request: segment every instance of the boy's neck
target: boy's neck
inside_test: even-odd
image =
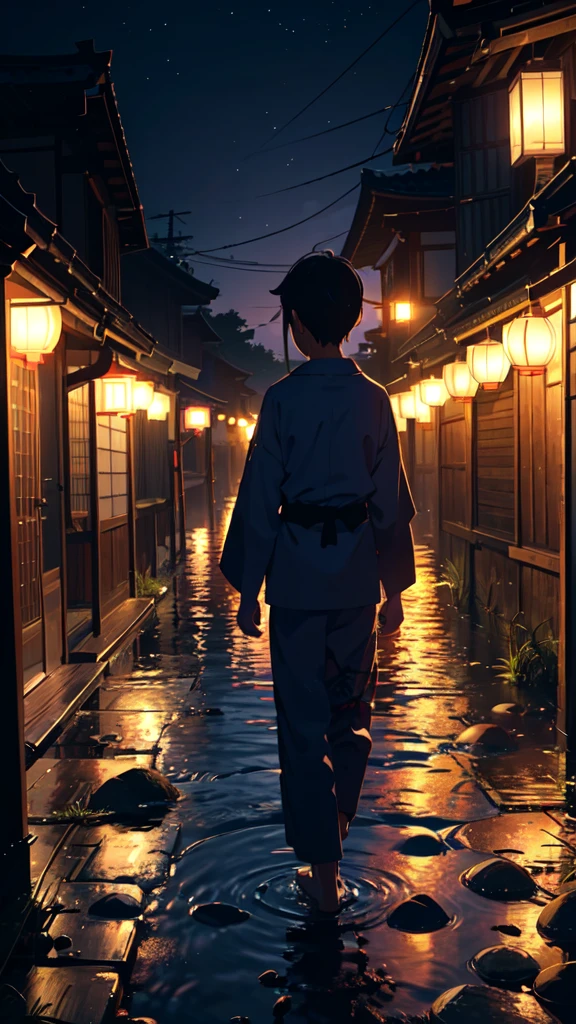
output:
[[[326,345],[324,346],[318,345],[313,352],[310,353],[308,358],[311,360],[322,359],[340,359],[345,358],[342,352],[341,343],[337,345]]]

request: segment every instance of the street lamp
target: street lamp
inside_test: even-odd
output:
[[[478,382],[481,389],[486,390],[498,390],[508,374],[511,364],[502,344],[496,341],[489,339],[475,345],[470,346],[467,350],[467,365],[473,377]]]
[[[556,337],[554,327],[539,305],[533,304],[529,310],[504,327],[503,334],[503,345],[505,352],[513,367],[521,376],[541,376],[554,356],[556,347]]]
[[[61,310],[58,305],[41,300],[16,300],[11,300],[10,311],[10,339],[13,352],[33,367],[42,362],[44,356],[53,352],[61,336],[62,324]]]
[[[516,77],[510,86],[509,99],[511,165],[519,163],[530,157],[548,157],[564,153],[565,149],[564,124],[564,91],[562,70],[546,68],[538,61],[532,61]]]
[[[447,364],[443,368],[443,379],[447,390],[450,396],[453,400],[466,403],[471,402],[477,392],[479,385],[470,372],[467,363],[462,361],[457,361]]]

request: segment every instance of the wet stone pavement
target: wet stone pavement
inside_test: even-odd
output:
[[[471,630],[468,620],[448,607],[428,548],[418,547],[418,582],[405,597],[406,620],[399,638],[379,641],[379,673],[373,720],[373,748],[359,811],[346,843],[342,872],[347,890],[346,904],[337,921],[319,920],[293,884],[296,863],[283,832],[272,684],[266,634],[258,642],[243,637],[234,625],[238,598],[219,573],[218,556],[232,504],[226,501],[213,529],[201,508],[191,510],[187,559],[159,607],[156,626],[140,638],[137,662],[118,660],[101,690],[98,709],[81,711],[35,775],[29,810],[45,823],[41,771],[59,774],[53,803],[59,807],[82,797],[80,765],[95,757],[100,780],[136,764],[157,767],[178,789],[181,797],[160,831],[133,830],[128,837],[123,826],[92,827],[65,846],[67,878],[90,885],[139,881],[146,894],[144,922],[129,989],[131,1017],[192,1024],[268,1024],[276,1019],[317,1022],[428,1020],[427,1011],[442,993],[457,986],[470,986],[445,1008],[436,1003],[434,1021],[547,1021],[551,1018],[530,992],[536,966],[525,965],[529,954],[541,969],[573,958],[568,939],[557,946],[539,936],[535,922],[552,897],[576,884],[566,880],[574,866],[573,835],[564,829],[556,781],[561,760],[545,694],[520,694],[496,680],[492,665],[501,652],[491,629]],[[465,727],[484,721],[506,728],[512,738],[504,754],[457,742]],[[495,945],[510,951],[512,965],[473,964],[476,955]],[[44,825],[37,830],[48,844],[63,825]],[[509,712],[492,712],[501,703],[520,705]],[[495,868],[472,870],[497,856]],[[118,867],[130,849],[131,866]],[[489,999],[474,1009],[468,999]]]

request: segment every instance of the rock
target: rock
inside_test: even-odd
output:
[[[278,1019],[283,1017],[290,1012],[292,1005],[292,1000],[290,995],[283,995],[275,1003],[272,1010],[273,1016]]]
[[[570,890],[555,898],[541,910],[537,923],[537,929],[541,936],[561,948],[571,948],[576,945],[576,890]]]
[[[241,923],[247,920],[251,917],[250,913],[234,906],[218,902],[213,903],[193,906],[190,911],[190,916],[201,923],[209,925],[213,927],[224,927]]]
[[[153,769],[139,767],[128,770],[104,782],[90,797],[89,808],[93,810],[107,810],[119,815],[134,818],[149,818],[151,812],[164,814],[169,804],[178,800],[179,792],[161,773]]]
[[[492,706],[491,713],[498,716],[505,715],[521,715],[524,710],[523,706],[517,703],[503,703]]]
[[[482,950],[471,960],[471,966],[482,979],[490,984],[515,986],[524,983],[531,983],[540,971],[540,966],[537,961],[524,950],[519,947],[500,945]]]
[[[396,906],[387,917],[387,922],[389,926],[401,931],[412,933],[427,933],[437,931],[449,924],[450,919],[441,906],[432,898],[425,894],[418,894]]]
[[[461,877],[462,883],[476,893],[492,900],[513,901],[530,899],[536,892],[537,886],[530,874],[522,867],[514,862],[495,856],[468,869]]]
[[[434,856],[447,852],[447,846],[437,833],[427,828],[415,826],[406,826],[398,830],[400,838],[393,848],[397,851],[408,856]]]
[[[534,992],[537,998],[554,1014],[557,1010],[569,1008],[574,1011],[573,1020],[576,1016],[576,960],[562,963],[557,963],[541,971],[534,982]]]
[[[32,947],[35,953],[41,956],[47,956],[53,948],[58,948],[55,942],[48,932],[44,931],[32,936]],[[70,945],[72,944],[70,940]]]
[[[527,1020],[523,1012],[528,997],[482,986],[462,985],[445,992],[433,1003],[429,1019],[436,1024],[487,1024],[491,1022],[502,1024],[521,1024]]]
[[[259,975],[258,982],[265,987],[277,987],[280,983],[286,981],[285,977],[281,979],[277,971],[273,970],[268,970]]]
[[[456,740],[456,745],[468,747],[472,753],[480,754],[512,751],[518,748],[516,742],[504,728],[488,723],[479,723],[465,729]]]
[[[61,934],[54,939],[53,943],[54,949],[59,952],[68,950],[72,947],[73,943],[71,937],[65,934]]]
[[[518,926],[504,923],[506,924],[497,925],[491,926],[491,930],[499,932],[506,935],[514,937],[518,937],[522,934],[521,930]]]
[[[99,736],[99,742],[104,743],[118,743],[122,742],[123,737],[116,733],[110,733]]]
[[[131,895],[123,893],[112,893],[104,896],[91,905],[89,909],[89,915],[108,919],[123,920],[133,919],[139,917],[142,912],[142,907],[140,902],[136,898]]]

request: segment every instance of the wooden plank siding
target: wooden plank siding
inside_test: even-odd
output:
[[[513,386],[510,378],[499,391],[479,391],[474,404],[474,432],[475,480],[474,525],[478,529],[512,541],[515,539],[515,458],[514,399]]]
[[[443,406],[440,428],[440,513],[441,523],[450,522],[468,526],[467,473],[467,456],[468,444],[465,406],[450,400]]]
[[[520,539],[522,546],[541,548],[559,552],[560,546],[561,447],[562,431],[562,388],[558,385],[547,388],[545,376],[535,377],[519,377],[519,434],[520,468],[519,492],[520,500]]]

